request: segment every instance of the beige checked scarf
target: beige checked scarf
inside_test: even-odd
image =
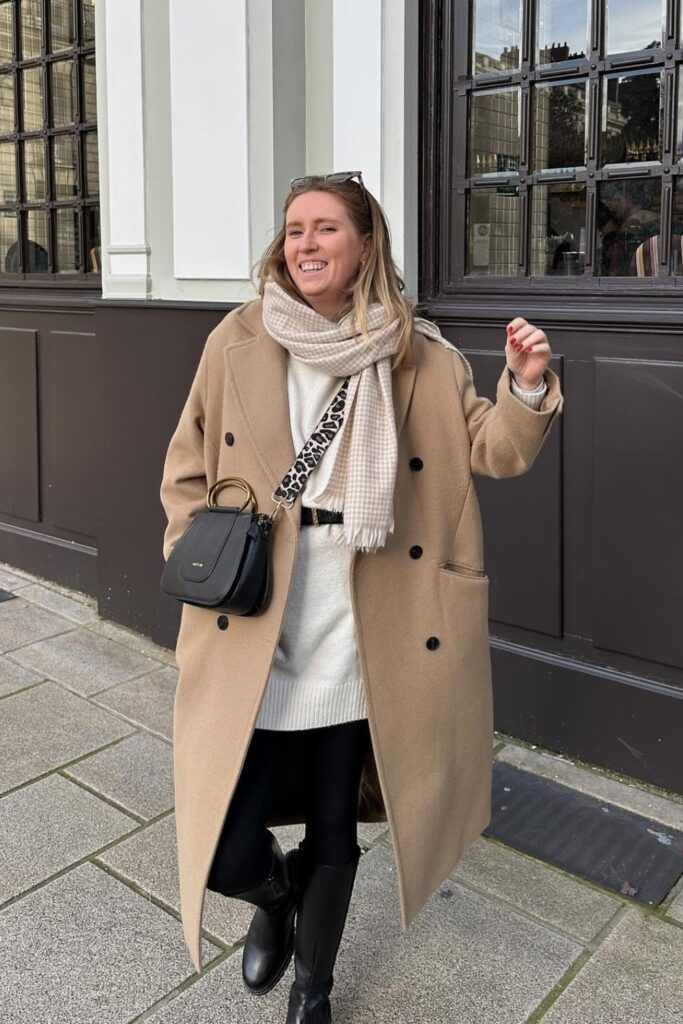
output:
[[[327,487],[320,497],[321,503],[345,514],[342,538],[349,547],[371,552],[384,545],[387,535],[394,530],[393,503],[398,448],[392,397],[391,358],[396,347],[398,320],[389,322],[387,313],[379,303],[370,304],[367,325],[370,342],[353,330],[350,313],[338,323],[331,322],[304,303],[293,299],[274,281],[265,285],[263,304],[263,323],[269,334],[295,357],[327,374],[350,378],[344,420],[336,456]],[[416,317],[415,329],[453,349],[433,323]]]

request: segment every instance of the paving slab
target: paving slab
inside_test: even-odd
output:
[[[96,866],[88,862],[31,893],[1,913],[0,958],[2,965],[2,1024],[125,1024],[195,973],[185,947],[179,922]],[[203,943],[207,963],[219,953],[214,945]]]
[[[401,1024],[418,1021],[440,1024],[522,1024],[580,953],[581,946],[480,895],[449,881],[428,903],[408,931],[400,934],[397,897],[391,851],[382,843],[361,858],[335,971],[332,1001],[335,1024]],[[292,965],[275,990],[258,1000],[243,993],[239,961],[234,956],[201,977],[188,990],[148,1017],[155,1024],[205,1024],[216,1019],[226,1024],[257,1024],[284,1019],[289,987],[293,979]]]
[[[568,932],[580,940],[587,941],[595,937],[623,904],[621,901],[581,883],[571,876],[549,867],[540,861],[523,855],[501,844],[480,838],[468,851],[460,862],[452,877],[506,901],[551,925]]]
[[[137,822],[59,775],[51,775],[0,799],[0,834],[3,838],[0,850],[0,904],[39,883],[112,841],[139,827]]]
[[[29,671],[10,659],[0,656],[0,697],[2,697],[38,683],[44,678],[40,675]]]
[[[145,828],[135,836],[116,845],[101,855],[100,860],[145,891],[180,913],[175,823],[175,816],[169,816]],[[243,902],[225,897],[207,890],[205,902],[203,924],[210,933],[230,946],[244,937],[254,913],[254,908]]]
[[[150,639],[118,624],[105,619],[100,619],[88,627],[92,631],[131,648],[140,654],[154,659],[171,666],[176,667],[175,651],[156,644]]]
[[[6,653],[48,637],[57,635],[76,628],[73,622],[37,607],[18,598],[0,603],[0,653]]]
[[[81,599],[70,597],[57,590],[35,583],[31,583],[22,588],[21,598],[48,610],[53,611],[78,624],[84,624],[97,621],[98,615],[94,600],[86,599],[85,595],[81,595]]]
[[[544,1024],[629,1024],[683,1024],[683,930],[633,908],[627,912],[596,952],[542,1018]]]
[[[5,568],[4,564],[0,564],[0,588],[13,592],[19,589],[30,585],[30,580],[23,577],[16,571],[10,568]]]
[[[682,923],[683,923],[683,891],[681,891],[677,897],[673,901],[666,914],[673,919]]]
[[[13,653],[12,658],[27,668],[40,673],[86,696],[152,671],[158,667],[156,662],[137,654],[131,650],[104,637],[97,635],[86,629],[75,629],[68,633],[32,643]]]
[[[357,827],[358,839],[359,843],[369,846],[373,845],[379,838],[386,837],[390,843],[391,841],[388,822],[370,823],[359,822]]]
[[[648,792],[636,786],[607,777],[596,771],[578,766],[561,757],[508,744],[496,755],[496,759],[543,777],[551,779],[577,790],[660,822],[678,830],[683,830],[683,800],[672,800]]]
[[[172,808],[174,801],[173,776],[173,750],[168,743],[147,733],[137,733],[106,749],[88,757],[65,770],[65,774],[79,780],[141,818],[149,820]]]
[[[29,689],[13,694],[3,699],[0,707],[0,793],[52,770],[134,731],[133,726],[52,682],[46,682]]]
[[[116,711],[133,722],[170,740],[172,739],[173,723],[173,705],[179,670],[166,666],[138,679],[131,680],[109,689],[97,697],[97,703]]]

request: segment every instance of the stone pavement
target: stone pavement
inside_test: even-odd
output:
[[[275,990],[260,999],[246,992],[240,978],[240,950],[253,908],[208,892],[205,919],[205,970],[197,975],[184,946],[178,912],[173,809],[171,727],[176,670],[172,653],[129,631],[99,619],[92,600],[0,564],[0,585],[17,596],[0,604],[0,1018],[2,1024],[252,1024],[283,1021],[292,967]],[[336,969],[333,1007],[335,1024],[414,1024],[683,1024],[683,883],[679,882],[662,906],[653,911],[482,837],[429,902],[408,931],[401,936],[390,838],[385,825],[360,825],[359,840],[364,848]],[[683,802],[500,737],[496,757],[682,829]],[[286,849],[299,839],[300,827],[275,829]]]

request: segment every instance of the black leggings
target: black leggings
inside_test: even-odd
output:
[[[370,740],[368,720],[364,719],[332,726],[301,730],[296,733],[296,743],[303,745],[305,792],[305,837],[307,854],[314,863],[341,865],[352,859],[356,851],[358,798],[361,772]],[[265,823],[275,777],[285,740],[293,735],[275,730],[255,729],[221,832],[208,881],[208,888],[227,895],[248,890],[264,880],[271,868],[271,847]]]

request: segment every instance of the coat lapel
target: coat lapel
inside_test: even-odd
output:
[[[244,343],[224,350],[228,377],[232,379],[250,429],[258,455],[274,489],[291,465],[296,455],[291,432],[287,380],[287,351],[269,335],[262,327],[252,339]],[[414,387],[416,372],[415,365],[394,370],[392,377],[392,391],[397,437],[403,428]]]

